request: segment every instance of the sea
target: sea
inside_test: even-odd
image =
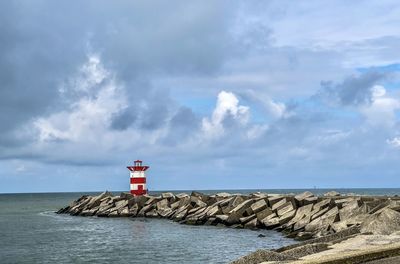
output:
[[[106,218],[59,215],[54,212],[84,194],[94,195],[99,193],[22,193],[20,194],[0,194],[0,264],[9,263],[150,263],[227,263],[258,249],[271,249],[295,243],[292,239],[286,238],[280,233],[270,230],[250,230],[211,226],[196,226],[184,225],[165,219],[125,218]],[[363,195],[400,195],[400,189],[335,189],[341,193],[351,193]],[[258,191],[269,193],[301,193],[307,189],[275,189],[271,190],[202,190],[203,193],[211,194],[219,192],[240,193],[246,194]],[[310,189],[314,194],[321,194],[329,190],[319,189]],[[265,236],[259,238],[260,233]],[[177,193],[186,191],[173,191]]]

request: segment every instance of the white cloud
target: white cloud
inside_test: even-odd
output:
[[[400,137],[395,137],[391,139],[389,139],[387,140],[387,144],[388,144],[393,147],[396,148],[400,148]]]
[[[231,117],[241,125],[245,125],[248,123],[250,114],[249,107],[245,106],[239,105],[239,101],[237,97],[232,92],[221,91],[218,95],[217,102],[216,106],[212,114],[211,118],[203,118],[202,123],[202,128],[205,133],[207,137],[216,137],[221,136],[224,132],[224,127],[223,122],[228,116]]]
[[[397,98],[391,97],[387,94],[386,90],[383,86],[379,85],[372,86],[372,93],[371,104],[365,105],[360,108],[360,112],[366,117],[367,121],[370,125],[377,126],[393,127],[396,122],[396,116],[395,112],[400,108],[400,102]]]
[[[47,117],[42,117],[35,120],[34,125],[39,132],[39,140],[43,142],[55,140],[66,140],[76,142],[82,140],[89,141],[96,138],[102,137],[102,133],[108,129],[112,115],[121,111],[127,107],[124,87],[117,83],[115,79],[110,72],[106,71],[102,65],[98,56],[92,55],[88,57],[88,62],[82,66],[78,76],[67,83],[74,85],[65,88],[72,90],[78,90],[84,92],[84,95],[70,105],[69,109],[60,112],[56,112]],[[96,90],[92,90],[94,86],[98,86]],[[63,93],[69,92],[63,89]]]

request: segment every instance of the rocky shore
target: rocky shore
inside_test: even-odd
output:
[[[147,195],[135,197],[125,192],[115,196],[107,191],[97,196],[90,196],[84,195],[64,208],[60,209],[57,213],[84,216],[113,217],[145,217],[166,218],[183,224],[227,226],[231,228],[270,229],[280,231],[286,236],[294,239],[303,241],[290,246],[273,250],[258,250],[231,263],[245,263],[367,263],[371,260],[384,259],[389,260],[400,255],[400,235],[395,232],[400,230],[400,197],[341,195],[336,192],[329,192],[322,196],[316,196],[309,192],[298,194],[288,195],[257,193],[246,195],[240,194],[218,193],[214,195],[206,195],[198,192],[174,194],[170,193],[163,193],[158,196]],[[354,238],[361,246],[348,252],[343,244]],[[378,249],[373,241],[380,241]],[[397,262],[383,262],[387,263],[399,263]],[[398,243],[398,247],[393,247]]]

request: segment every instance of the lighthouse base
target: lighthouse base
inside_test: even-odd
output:
[[[142,195],[143,195],[147,194],[147,190],[145,190],[141,189],[143,190],[138,189],[140,190],[131,190],[130,193],[135,196]]]

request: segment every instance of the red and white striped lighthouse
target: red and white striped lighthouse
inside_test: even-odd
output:
[[[130,193],[133,195],[142,195],[147,194],[146,182],[146,178],[145,171],[150,167],[148,166],[142,166],[142,162],[141,160],[137,160],[135,161],[134,162],[134,166],[128,166],[127,168],[129,169],[130,173]]]

